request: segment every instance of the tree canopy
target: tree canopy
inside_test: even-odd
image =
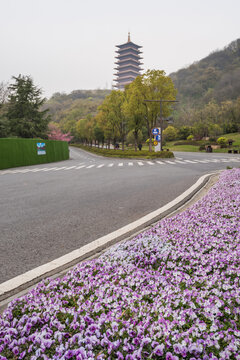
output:
[[[51,118],[47,115],[48,109],[42,110],[40,109],[45,101],[45,99],[41,97],[42,91],[38,87],[33,84],[33,79],[29,76],[24,76],[20,75],[17,77],[13,77],[14,83],[10,84],[9,88],[8,109],[6,115],[9,121],[11,135],[27,138],[41,137],[44,138],[47,136],[48,124]]]

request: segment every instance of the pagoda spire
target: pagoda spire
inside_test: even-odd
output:
[[[130,32],[128,32],[128,42],[115,46],[119,49],[116,51],[117,55],[115,64],[118,66],[114,69],[118,71],[113,75],[117,77],[113,80],[116,82],[115,88],[122,90],[124,90],[125,86],[129,84],[140,74],[142,69],[141,67],[142,63],[141,62],[142,58],[141,56],[142,52],[139,49],[143,47],[132,42],[130,38]]]

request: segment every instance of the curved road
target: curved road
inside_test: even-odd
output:
[[[100,157],[85,152],[76,148],[71,148],[71,160],[48,164],[43,164],[0,171],[0,283],[57,258],[121,227],[159,208],[175,198],[190,187],[200,176],[215,170],[224,169],[228,166],[235,167],[240,167],[240,155],[195,153],[175,153],[175,159],[153,161],[141,160],[112,159]]]

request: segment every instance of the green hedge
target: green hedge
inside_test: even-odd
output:
[[[0,138],[0,169],[4,169],[14,167],[30,165],[46,163],[57,161],[65,160],[69,159],[69,154],[68,143],[64,141],[47,140],[37,139],[10,138],[9,138]],[[45,148],[46,154],[38,155],[37,143],[45,143]]]
[[[120,150],[108,149],[99,148],[95,147],[85,146],[78,144],[71,144],[71,146],[73,146],[81,148],[81,149],[89,151],[99,155],[110,157],[125,158],[146,158],[150,159],[159,158],[170,158],[174,157],[173,153],[170,151],[151,152],[143,150],[141,151],[128,150],[124,151]]]

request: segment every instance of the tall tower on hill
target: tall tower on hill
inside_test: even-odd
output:
[[[116,51],[117,55],[115,58],[118,60],[114,63],[118,66],[114,69],[118,71],[114,75],[117,77],[113,80],[117,83],[114,86],[114,87],[121,90],[124,90],[125,85],[129,84],[139,75],[141,70],[140,65],[142,65],[141,61],[142,57],[139,55],[143,53],[139,49],[143,47],[133,43],[130,39],[130,33],[128,33],[128,42],[121,45],[117,45],[118,50]]]

